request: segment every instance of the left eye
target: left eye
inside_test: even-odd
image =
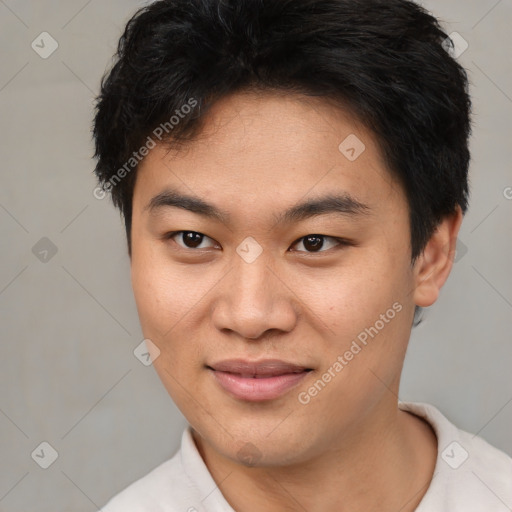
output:
[[[200,249],[207,248],[209,247],[202,244],[206,241],[210,241],[214,242],[212,239],[201,233],[192,231],[177,231],[167,234],[166,237],[168,239],[177,239],[181,238],[182,244],[180,244],[176,241],[180,246],[186,249]]]
[[[328,249],[337,245],[343,245],[344,241],[340,239],[323,235],[317,234],[311,234],[299,239],[294,245],[301,245],[307,250],[298,252],[323,252]],[[325,247],[327,245],[323,242],[328,239],[333,245]]]

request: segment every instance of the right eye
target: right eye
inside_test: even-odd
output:
[[[164,238],[167,239],[171,239],[177,243],[182,248],[191,250],[198,249],[204,249],[209,247],[207,246],[201,245],[208,240],[215,242],[214,240],[201,233],[193,231],[175,231],[166,234]]]

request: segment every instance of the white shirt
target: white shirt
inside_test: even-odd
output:
[[[457,428],[432,405],[425,403],[399,402],[398,407],[425,419],[432,427],[438,439],[438,455],[432,481],[416,512],[504,512],[512,510],[512,458],[480,438]],[[103,512],[235,512],[219,490],[197,449],[189,425],[182,434],[181,447],[175,455],[113,497],[102,509]]]

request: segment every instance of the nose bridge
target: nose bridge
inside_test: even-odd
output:
[[[271,262],[267,253],[260,253],[255,257],[245,258],[242,251],[242,255],[234,254],[231,270],[227,275],[218,298],[213,315],[213,319],[218,329],[227,329],[238,332],[242,336],[246,338],[257,338],[269,329],[290,330],[295,322],[295,315],[293,307],[286,291],[287,289],[272,270]]]
[[[234,310],[238,309],[248,311],[252,309],[261,313],[259,314],[269,313],[276,298],[276,284],[272,280],[276,278],[270,270],[267,254],[261,254],[253,260],[246,260],[238,255],[234,258],[231,278],[230,291],[229,291],[231,307]]]

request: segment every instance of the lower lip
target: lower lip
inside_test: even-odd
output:
[[[222,388],[236,398],[248,401],[260,401],[276,399],[281,396],[302,381],[310,372],[306,371],[298,373],[294,373],[264,378],[248,378],[235,374],[219,371],[210,370]]]

